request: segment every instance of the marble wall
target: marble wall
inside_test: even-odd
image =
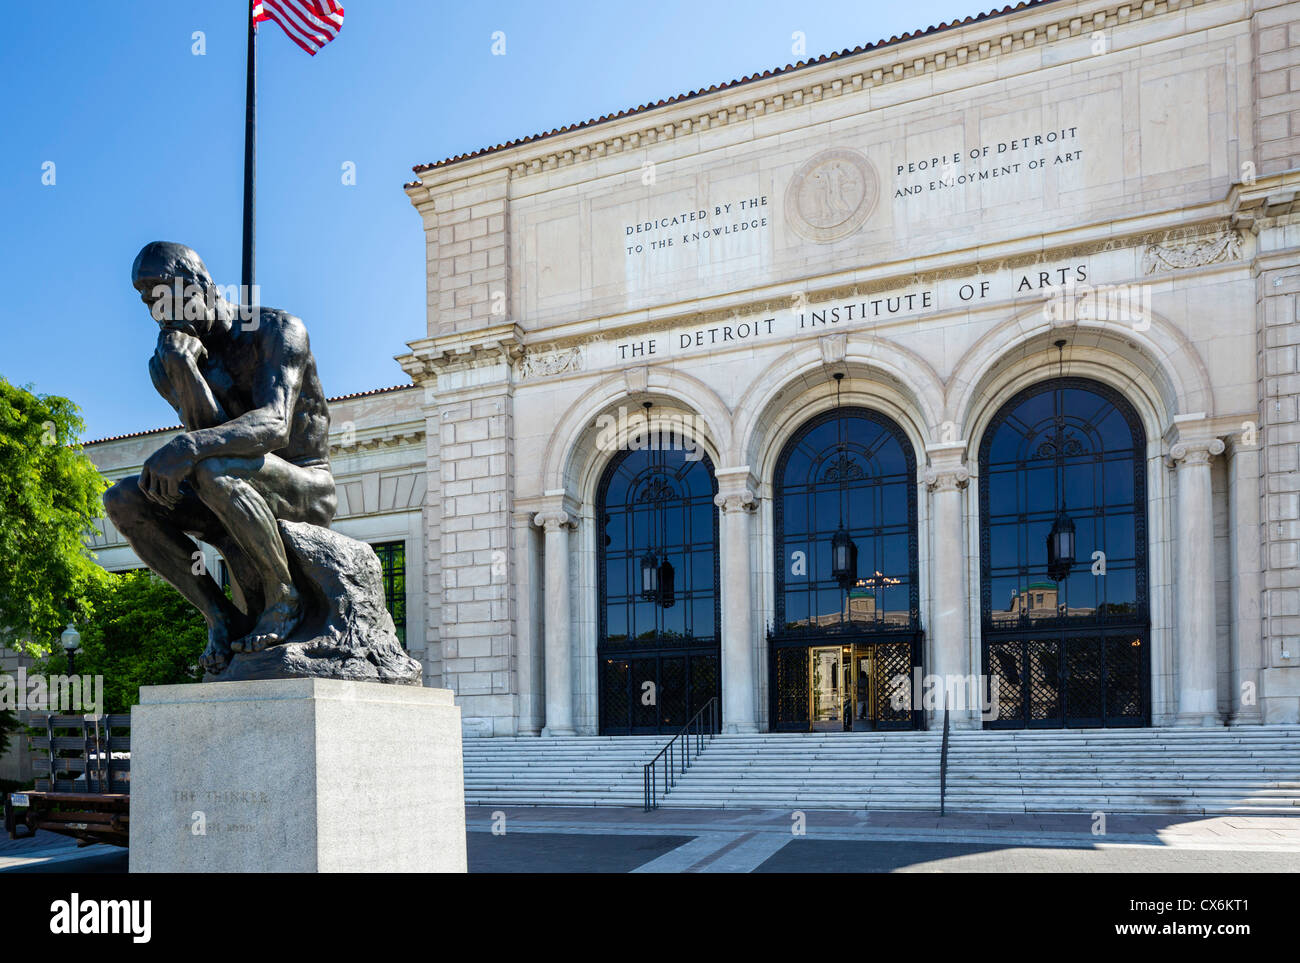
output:
[[[596,731],[594,486],[613,452],[597,419],[636,416],[647,399],[663,424],[686,425],[717,466],[724,534],[724,687],[740,727],[767,724],[764,629],[773,612],[771,495],[774,462],[784,438],[834,400],[833,373],[844,373],[843,400],[890,413],[913,443],[919,468],[922,603],[927,664],[967,670],[979,664],[977,445],[996,408],[1022,387],[1057,373],[1056,339],[1065,339],[1065,372],[1112,384],[1138,409],[1147,437],[1153,720],[1160,725],[1300,719],[1294,500],[1296,247],[1290,59],[1300,18],[1294,5],[1236,0],[1126,4],[1078,0],[1016,11],[424,168],[406,190],[427,228],[429,308],[427,333],[398,361],[425,392],[427,416],[445,427],[428,448],[480,458],[459,443],[466,413],[483,421],[476,444],[501,441],[466,496],[442,497],[440,512],[485,545],[466,554],[442,542],[442,566],[497,566],[466,611],[443,671],[461,679],[467,732]],[[431,591],[426,602],[447,624],[452,608]],[[508,544],[506,564],[476,554]]]

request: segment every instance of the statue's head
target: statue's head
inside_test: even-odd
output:
[[[155,241],[145,245],[136,257],[132,269],[132,284],[140,293],[142,301],[150,307],[151,314],[162,328],[180,330],[198,337],[208,332],[217,316],[216,305],[219,299],[215,283],[199,255],[187,246],[173,242]]]

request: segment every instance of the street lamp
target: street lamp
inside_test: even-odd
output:
[[[75,651],[80,647],[81,636],[70,619],[67,627],[61,635],[61,642],[68,659],[68,675],[75,675]]]

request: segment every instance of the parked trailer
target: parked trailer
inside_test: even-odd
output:
[[[45,732],[30,737],[37,788],[8,794],[4,801],[4,827],[10,839],[26,838],[41,829],[78,839],[83,846],[101,842],[126,847],[129,842],[129,714],[95,716],[49,715],[33,724]]]

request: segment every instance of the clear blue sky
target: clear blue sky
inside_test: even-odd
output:
[[[408,381],[392,358],[425,332],[424,242],[420,220],[401,188],[413,166],[983,11],[969,0],[746,2],[463,3],[345,0],[345,24],[340,37],[311,59],[271,23],[260,30],[257,273],[263,303],[292,311],[306,320],[326,391],[333,396]],[[239,282],[245,25],[242,0],[124,0],[115,4],[44,0],[7,6],[0,41],[0,217],[0,304],[0,373],[11,381],[72,398],[83,410],[90,439],[173,424],[176,415],[153,391],[145,367],[157,330],[128,280],[134,254],[149,239],[176,240],[196,247],[219,283]],[[355,162],[357,185],[342,186],[341,164]],[[806,35],[807,57],[791,54],[794,31]],[[492,55],[492,33],[506,33],[506,56]],[[193,55],[193,31],[205,32],[206,55]],[[42,185],[44,162],[55,163],[55,185]]]

